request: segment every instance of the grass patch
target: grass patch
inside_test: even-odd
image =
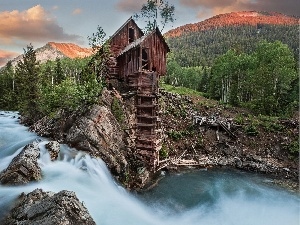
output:
[[[195,90],[184,87],[177,87],[170,85],[162,83],[161,85],[160,83],[160,87],[164,89],[168,92],[174,93],[182,95],[197,96],[203,96],[204,94],[204,93],[196,91]]]
[[[257,128],[255,124],[251,123],[252,124],[247,125],[244,129],[247,135],[252,136],[257,136],[258,134],[259,133]]]

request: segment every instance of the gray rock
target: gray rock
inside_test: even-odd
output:
[[[1,224],[6,225],[13,225],[17,224],[28,225],[57,225],[78,224],[92,225],[96,224],[83,204],[79,201],[74,192],[63,190],[58,193],[48,192],[44,192],[40,189],[37,189],[27,194],[22,193],[18,200],[17,204],[15,206],[10,212],[9,214]]]
[[[123,140],[123,131],[115,118],[110,110],[105,106],[95,105],[86,115],[78,119],[73,125],[67,133],[66,142],[70,144],[78,149],[87,151],[91,153],[92,155],[99,156],[103,159],[114,174],[120,174],[127,166],[127,162],[124,155],[122,151],[125,147]]]
[[[37,160],[40,154],[40,150],[38,146],[38,143],[34,142],[25,146],[21,152],[14,158],[7,168],[0,173],[0,181],[2,184],[15,185],[20,185],[25,184],[31,181],[41,180],[41,170],[38,164]]]
[[[242,162],[240,158],[236,157],[234,157],[234,161],[237,168],[241,168],[243,163]]]
[[[222,166],[224,166],[228,165],[228,160],[224,157],[223,157],[219,160],[218,164]]]
[[[52,161],[56,160],[58,157],[58,155],[60,151],[60,146],[58,142],[56,141],[52,141],[48,142],[45,146],[48,151],[50,155],[50,157]]]

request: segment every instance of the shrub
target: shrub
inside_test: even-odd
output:
[[[162,146],[162,147],[159,152],[159,155],[161,159],[164,159],[168,157],[168,150],[166,146],[165,145],[164,143]]]
[[[180,132],[174,131],[170,131],[167,133],[169,137],[176,141],[182,138],[183,136],[181,132],[179,131]]]
[[[244,122],[244,116],[242,114],[238,114],[235,118],[234,120],[237,124],[242,125]]]
[[[245,127],[245,131],[247,134],[248,135],[253,136],[257,136],[259,132],[258,131],[256,125],[255,125],[252,123],[250,124]]]
[[[289,152],[292,156],[297,157],[299,157],[299,142],[300,141],[296,140],[292,142],[291,142],[288,147]]]
[[[111,109],[113,114],[118,122],[122,124],[122,122],[123,124],[125,119],[124,115],[121,104],[120,104],[119,100],[115,97],[114,97],[111,105]]]

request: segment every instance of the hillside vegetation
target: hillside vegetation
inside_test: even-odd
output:
[[[230,13],[216,16],[199,23],[182,26],[169,31],[164,35],[166,38],[171,50],[175,53],[175,59],[178,64],[185,67],[190,66],[211,66],[215,58],[219,55],[226,53],[229,49],[234,48],[239,49],[247,53],[251,53],[255,48],[258,42],[265,40],[272,42],[278,40],[287,45],[293,50],[294,55],[298,60],[299,50],[299,31],[298,24],[299,18],[286,16],[278,13],[241,12],[237,13]]]
[[[167,32],[165,36],[172,52],[168,55],[168,71],[164,81],[168,84],[190,88],[203,93],[203,96],[234,106],[240,106],[250,109],[252,113],[276,116],[290,116],[299,104],[299,79],[297,75],[299,68],[297,63],[299,59],[299,36],[298,21],[297,17],[292,17],[277,13],[239,12],[219,15],[199,23],[186,25]]]

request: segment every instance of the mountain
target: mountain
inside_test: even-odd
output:
[[[216,57],[227,52],[230,48],[237,48],[248,53],[251,52],[259,41],[264,39],[271,42],[278,40],[288,45],[294,52],[296,60],[299,55],[299,17],[289,16],[280,13],[272,12],[243,11],[218,15],[198,23],[185,25],[171,30],[164,34],[170,48],[174,53],[176,61],[182,66],[188,66],[211,65]]]
[[[90,56],[92,54],[92,50],[88,48],[83,48],[75,44],[71,43],[64,43],[48,42],[47,44],[40,48],[36,49],[36,59],[42,63],[47,61],[48,60],[54,60],[57,58],[62,58],[66,57],[71,58],[82,58]],[[21,60],[23,56],[23,54],[22,54],[12,60],[12,65],[15,66],[19,60]]]
[[[285,25],[299,25],[299,18],[297,17],[284,15],[284,14],[273,12],[267,12],[245,11],[241,12],[234,12],[223,14],[218,15],[197,23],[184,25],[171,30],[164,34],[165,38],[177,37],[182,35],[187,32],[197,32],[210,29],[227,26],[238,26],[245,25],[258,26],[261,24]]]

